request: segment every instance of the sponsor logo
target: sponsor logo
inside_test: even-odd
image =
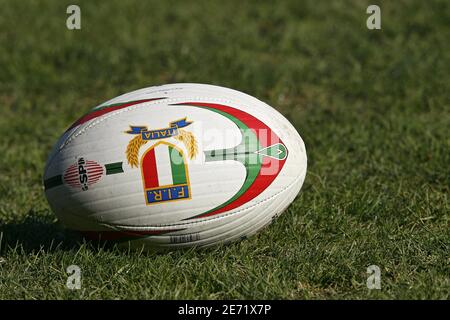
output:
[[[95,161],[86,160],[82,157],[77,160],[77,162],[69,167],[65,172],[63,178],[64,182],[70,186],[77,189],[81,189],[83,191],[87,191],[91,186],[99,181],[102,177],[104,173],[104,168]]]
[[[162,203],[170,201],[191,199],[191,190],[189,180],[188,165],[185,157],[192,159],[197,155],[197,143],[195,137],[191,132],[181,129],[193,123],[185,118],[171,122],[167,128],[150,130],[145,126],[130,126],[130,130],[125,133],[136,136],[129,143],[127,147],[126,153],[128,164],[133,168],[141,167],[141,172],[146,203],[148,205]],[[173,144],[160,139],[173,138],[183,143],[186,149],[186,156],[184,150]],[[157,141],[146,150],[139,160],[139,152],[144,145],[153,140]]]

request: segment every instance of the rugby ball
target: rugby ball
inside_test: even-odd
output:
[[[295,128],[275,109],[253,97],[235,90],[205,84],[170,84],[146,88],[122,95],[98,106],[74,123],[57,142],[48,159],[44,175],[45,194],[52,209],[63,225],[92,239],[114,241],[127,246],[153,248],[203,247],[242,239],[259,231],[287,208],[300,191],[306,174],[307,160],[304,143]]]

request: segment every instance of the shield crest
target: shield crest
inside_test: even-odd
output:
[[[191,194],[188,172],[188,168],[183,150],[173,144],[163,141],[159,141],[146,150],[140,162],[145,196],[147,205],[151,205],[168,201],[191,199]]]

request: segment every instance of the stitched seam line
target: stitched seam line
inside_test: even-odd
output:
[[[89,130],[108,119],[116,116],[123,113],[133,111],[139,108],[150,105],[169,104],[174,102],[187,101],[189,102],[197,100],[207,99],[211,101],[226,103],[236,103],[226,99],[201,96],[197,97],[189,98],[173,98],[161,100],[153,101],[135,105],[106,114],[100,117],[96,120],[80,130],[72,134],[62,145],[59,149],[59,152],[63,150],[63,149],[77,138],[85,133]]]

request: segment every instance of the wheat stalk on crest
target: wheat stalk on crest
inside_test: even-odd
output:
[[[136,137],[131,140],[127,147],[126,154],[128,162],[132,168],[134,167],[138,167],[139,165],[139,160],[138,156],[140,148],[148,142],[148,141],[143,139],[141,134],[136,136]]]
[[[185,145],[188,152],[189,158],[192,159],[196,156],[198,152],[198,148],[196,140],[194,135],[190,132],[182,130],[178,130],[178,135],[174,137],[176,139],[180,141]]]

